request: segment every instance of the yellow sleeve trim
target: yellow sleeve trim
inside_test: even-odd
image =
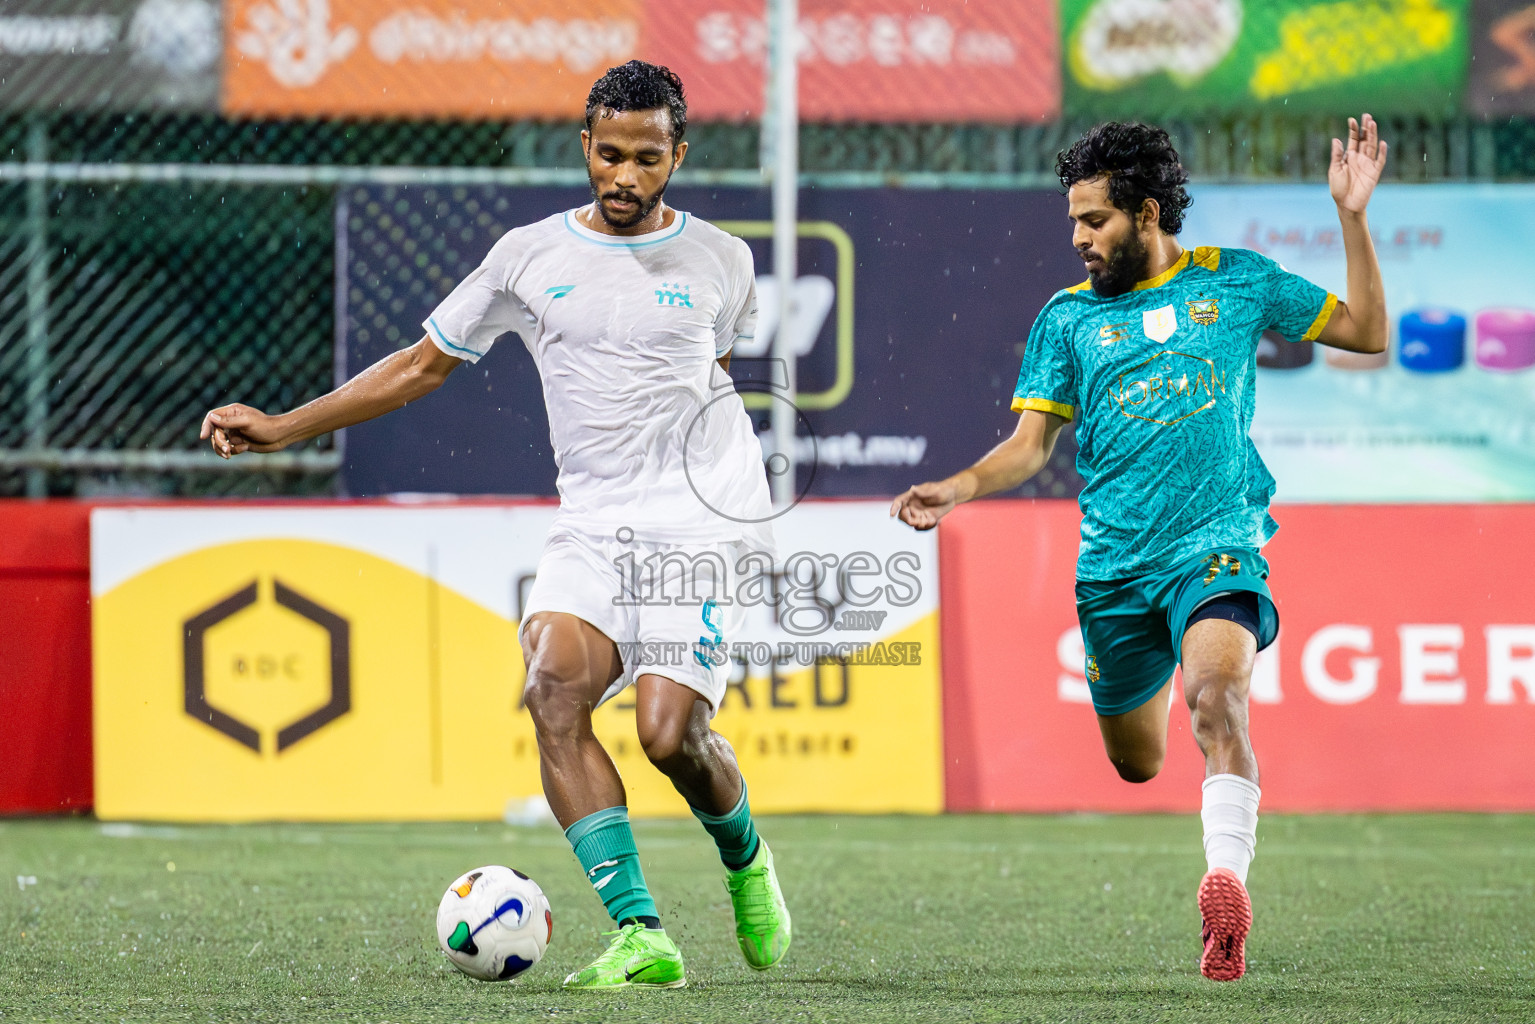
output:
[[[1331,317],[1338,302],[1337,296],[1329,292],[1319,313],[1306,332],[1301,340],[1306,341],[1314,341],[1325,328]]]
[[[1068,421],[1072,420],[1074,415],[1074,406],[1036,397],[1025,398],[1014,397],[1011,407],[1012,412],[1035,411],[1045,412],[1059,416]]]

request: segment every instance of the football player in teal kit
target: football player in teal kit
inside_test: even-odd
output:
[[[891,512],[917,529],[930,529],[958,503],[1015,488],[1045,465],[1061,426],[1076,417],[1083,520],[1075,595],[1087,658],[1084,666],[1107,755],[1124,780],[1149,781],[1163,766],[1173,671],[1180,664],[1194,735],[1207,761],[1201,808],[1208,870],[1198,890],[1204,945],[1200,971],[1215,981],[1241,977],[1252,910],[1244,882],[1254,850],[1259,792],[1257,764],[1248,739],[1248,690],[1255,654],[1274,640],[1279,625],[1260,549],[1277,527],[1267,511],[1275,484],[1249,438],[1255,398],[1256,348],[1264,330],[1357,352],[1384,352],[1388,340],[1382,279],[1364,214],[1387,157],[1373,117],[1349,121],[1348,143],[1334,140],[1329,177],[1347,259],[1346,302],[1248,249],[1184,248],[1177,236],[1188,204],[1187,175],[1164,130],[1140,124],[1100,124],[1057,158],[1076,249],[1085,263],[1089,281],[1057,293],[1038,315],[1029,338],[1012,409],[1021,414],[1014,434],[973,466],[945,480],[915,486],[894,501]]]

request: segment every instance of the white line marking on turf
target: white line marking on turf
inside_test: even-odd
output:
[[[177,839],[186,837],[184,830],[169,826],[144,826],[132,823],[103,823],[100,827],[101,835],[114,838],[166,838]]]

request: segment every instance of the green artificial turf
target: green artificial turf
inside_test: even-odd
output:
[[[1197,816],[808,817],[763,819],[795,920],[794,946],[784,966],[760,975],[748,970],[735,947],[729,909],[712,845],[694,821],[639,822],[638,843],[666,925],[686,955],[690,985],[684,991],[566,994],[559,980],[601,951],[607,920],[558,829],[496,825],[105,826],[89,820],[0,822],[0,1020],[681,1021],[1530,1021],[1535,1017],[1535,818],[1523,816],[1266,817],[1260,825],[1260,851],[1250,879],[1256,919],[1245,980],[1220,986],[1199,977],[1195,888],[1203,871]],[[508,863],[539,880],[555,908],[555,938],[543,962],[514,984],[479,984],[456,973],[434,946],[433,915],[442,890],[457,874],[484,863]]]

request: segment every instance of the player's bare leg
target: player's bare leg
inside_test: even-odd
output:
[[[1250,631],[1229,620],[1210,618],[1194,622],[1183,635],[1184,692],[1190,711],[1194,737],[1206,759],[1207,776],[1231,773],[1258,784],[1258,769],[1248,736],[1248,693],[1256,652],[1256,640]]]
[[[1147,782],[1158,774],[1165,760],[1167,745],[1167,728],[1171,704],[1172,676],[1148,702],[1128,712],[1113,716],[1098,715],[1098,722],[1107,756],[1123,780],[1135,783]]]
[[[693,809],[715,816],[728,814],[740,799],[743,783],[733,750],[723,736],[710,729],[710,706],[695,690],[659,675],[642,675],[637,682],[637,730],[640,743],[653,764],[667,776]]]
[[[607,688],[623,671],[616,644],[592,625],[573,615],[549,612],[532,615],[523,631],[528,676],[524,699],[534,723],[539,747],[541,776],[547,798],[592,885],[621,930],[609,949],[590,965],[564,979],[567,988],[608,989],[634,986],[668,988],[686,985],[681,954],[661,928],[658,912],[644,880],[626,808],[626,795],[618,771],[592,731],[591,714]]]
[[[527,679],[524,699],[534,723],[540,755],[540,770],[545,795],[563,829],[597,810],[626,804],[626,794],[618,771],[592,731],[591,713],[609,685],[622,673],[617,645],[595,627],[574,615],[542,612],[531,616],[524,632]]]
[[[1200,963],[1201,973],[1215,981],[1236,980],[1245,972],[1245,941],[1252,922],[1251,904],[1244,882],[1253,855],[1259,796],[1257,765],[1248,736],[1248,695],[1257,642],[1251,632],[1234,622],[1213,618],[1196,621],[1183,635],[1184,690],[1191,714],[1192,731],[1207,761],[1202,813],[1208,868],[1198,892],[1204,948]]]
[[[659,675],[642,675],[637,682],[637,725],[640,742],[653,764],[667,776],[714,839],[727,871],[726,884],[734,910],[738,943],[749,965],[761,971],[782,961],[791,941],[792,923],[776,877],[771,851],[758,837],[750,812],[745,784],[728,741],[710,728],[711,707],[695,690]]]

